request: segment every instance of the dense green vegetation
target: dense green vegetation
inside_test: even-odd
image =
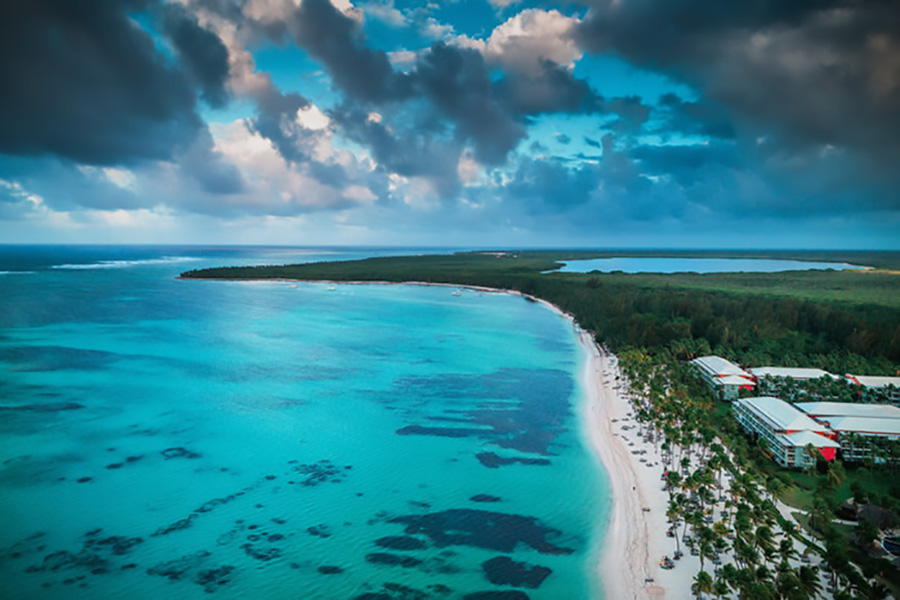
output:
[[[816,271],[751,274],[700,274],[545,273],[556,268],[559,260],[589,256],[588,252],[529,252],[513,253],[469,253],[276,266],[218,268],[186,272],[183,277],[241,279],[279,278],[304,280],[429,282],[513,289],[548,300],[572,313],[584,328],[594,332],[599,341],[614,349],[636,346],[655,351],[668,348],[681,360],[713,352],[747,365],[811,366],[837,373],[894,374],[900,361],[900,275],[885,271],[853,272]],[[854,257],[858,262],[888,264],[897,257],[885,254]],[[777,255],[833,260],[851,257],[827,255]]]

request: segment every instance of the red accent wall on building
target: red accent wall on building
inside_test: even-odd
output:
[[[831,461],[835,459],[836,448],[820,448],[818,449],[826,460],[827,461]]]

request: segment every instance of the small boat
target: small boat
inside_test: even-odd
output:
[[[334,286],[328,286],[327,291],[332,291],[336,290],[336,287]]]
[[[462,295],[461,291],[457,290],[451,293],[453,294],[451,295],[456,296],[460,296]]]
[[[291,289],[296,289],[299,287],[295,284],[293,284],[288,286]]]

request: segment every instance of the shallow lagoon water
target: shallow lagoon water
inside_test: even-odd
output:
[[[197,597],[260,598],[464,598],[468,593],[522,591],[532,598],[597,598],[594,567],[606,512],[607,490],[577,421],[579,352],[570,324],[539,305],[502,294],[453,296],[449,288],[409,286],[301,284],[176,281],[179,271],[208,265],[289,262],[362,256],[305,249],[41,248],[0,250],[0,287],[0,507],[5,523],[0,532],[0,575],[9,598]]]
[[[608,272],[621,271],[627,273],[679,273],[684,272],[705,273],[749,272],[774,272],[808,270],[861,270],[867,267],[839,263],[765,259],[708,258],[631,257],[606,258],[567,261],[561,269],[552,272],[565,272],[588,273],[593,271]]]

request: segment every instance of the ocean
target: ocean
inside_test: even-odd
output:
[[[316,283],[187,281],[175,279],[181,271],[209,266],[289,263],[423,252],[415,249],[340,248],[0,246],[0,579],[5,599],[150,598],[255,598],[405,600],[467,598],[477,600],[601,598],[596,566],[610,500],[605,478],[588,444],[579,408],[584,399],[578,378],[585,357],[570,323],[539,304],[509,295],[410,285],[332,285]]]

